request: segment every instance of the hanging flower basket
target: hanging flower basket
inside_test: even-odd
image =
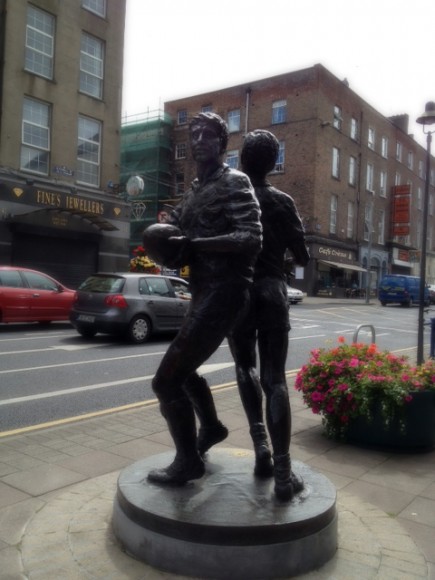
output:
[[[309,362],[301,368],[296,378],[295,388],[301,392],[304,400],[314,413],[321,415],[326,435],[364,445],[372,445],[402,449],[429,449],[435,447],[435,364],[431,360],[418,367],[411,365],[406,358],[387,351],[380,351],[375,344],[346,343],[344,337],[339,337],[339,345],[330,349],[319,348],[311,352]]]

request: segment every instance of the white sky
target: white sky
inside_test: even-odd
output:
[[[124,65],[123,116],[135,115],[163,107],[165,101],[202,93],[301,69],[321,63],[340,79],[347,78],[351,88],[384,116],[406,113],[410,116],[409,132],[414,133],[417,141],[425,147],[426,140],[415,120],[424,110],[426,102],[435,99],[435,0],[219,0],[212,2],[205,0],[127,0]]]

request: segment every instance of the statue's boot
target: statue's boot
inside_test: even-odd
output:
[[[303,480],[292,471],[291,466],[290,456],[288,453],[281,455],[274,455],[274,464],[275,494],[277,498],[282,501],[289,501],[304,488]]]
[[[269,447],[265,427],[263,423],[254,423],[250,428],[251,437],[254,445],[255,459],[254,475],[265,478],[273,476],[274,471],[271,453]]]
[[[194,407],[195,412],[200,422],[197,445],[199,454],[202,456],[214,445],[226,439],[228,435],[228,430],[218,418],[212,394],[209,386],[205,378],[194,373],[187,380],[184,387]]]
[[[197,441],[195,419],[193,408],[191,402],[186,398],[182,398],[172,402],[160,404],[161,411],[166,420],[176,448],[176,455],[174,460],[168,467],[150,471],[147,477],[150,482],[165,485],[183,486],[189,480],[201,478],[205,472],[205,468],[204,463],[197,450]]]

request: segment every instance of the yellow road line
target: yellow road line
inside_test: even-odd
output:
[[[143,407],[150,407],[159,404],[157,399],[146,400],[117,407],[89,413],[77,416],[65,418],[43,423],[24,427],[6,431],[0,432],[0,439],[10,436],[19,435],[35,431],[53,427],[57,427],[81,421],[100,417],[116,413],[122,411],[126,411],[136,409]],[[231,381],[211,388],[212,391],[221,391],[237,387],[237,381]],[[299,369],[293,369],[286,372],[286,376],[290,378],[294,377],[298,373]],[[397,353],[405,351],[415,350],[417,347],[410,347],[407,348],[391,351]]]

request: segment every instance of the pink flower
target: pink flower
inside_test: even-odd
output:
[[[325,396],[321,393],[317,391],[316,391],[312,393],[311,396],[312,401],[316,402],[320,402],[324,400]]]

